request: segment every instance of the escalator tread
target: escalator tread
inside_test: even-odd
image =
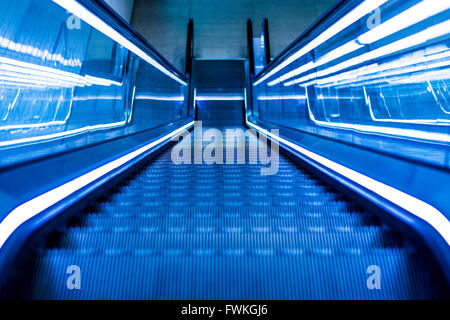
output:
[[[145,167],[90,206],[53,241],[37,254],[33,265],[30,284],[22,293],[23,297],[37,299],[413,299],[438,298],[437,285],[425,260],[395,232],[383,224],[375,217],[347,199],[281,154],[278,174],[271,176],[260,176],[260,165],[174,165],[171,160],[171,148],[159,151]],[[82,290],[68,290],[66,286],[66,268],[71,265],[79,265],[82,272]],[[369,290],[366,285],[367,267],[377,265],[382,271],[383,286],[381,290]]]

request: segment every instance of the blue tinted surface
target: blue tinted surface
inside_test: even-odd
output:
[[[420,147],[417,142],[441,148],[437,161],[441,163],[445,161],[450,139],[450,108],[449,73],[450,57],[449,43],[450,25],[450,1],[387,0],[374,11],[368,11],[357,19],[351,20],[356,8],[369,2],[357,1],[342,8],[342,14],[333,14],[294,47],[290,54],[255,78],[253,116],[261,120],[296,129],[360,144],[373,144],[375,148],[381,149],[379,141],[387,137],[400,138],[406,143],[413,140],[415,145],[407,150],[392,148],[392,152],[415,153]],[[376,143],[357,138],[362,134],[379,137]],[[354,21],[344,28],[338,28],[345,21]],[[327,39],[323,37],[330,33],[334,35]],[[281,69],[282,62],[287,64]]]
[[[88,136],[95,132],[95,140],[102,140],[109,136],[133,133],[171,123],[186,118],[188,110],[186,96],[188,92],[186,83],[176,75],[172,77],[142,59],[107,36],[71,14],[50,0],[17,0],[0,2],[0,149],[12,148],[26,144],[41,142],[72,136]],[[162,67],[172,74],[171,67]],[[87,138],[84,144],[93,142]],[[103,136],[97,133],[104,132]]]

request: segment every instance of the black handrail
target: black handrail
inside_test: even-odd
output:
[[[192,60],[194,56],[194,23],[193,19],[190,19],[188,25],[187,41],[186,46],[186,57],[185,72],[188,77],[190,77],[192,73]]]
[[[187,81],[186,76],[161,55],[149,42],[132,27],[103,0],[76,0],[84,7],[97,16],[132,43],[149,55],[156,61],[176,75],[183,81]]]
[[[302,44],[305,40],[309,40],[310,35],[314,32],[323,24],[327,22],[332,17],[337,19],[342,16],[342,12],[347,10],[353,8],[356,4],[361,3],[361,0],[337,0],[330,8],[311,25],[296,39],[286,48],[279,54],[262,70],[254,77],[254,81],[256,81],[262,77],[292,54],[294,50]]]
[[[271,61],[271,57],[270,38],[269,27],[269,23],[267,18],[266,17],[263,21],[263,23],[262,32],[264,41],[265,57],[265,66],[267,66]]]
[[[247,46],[248,52],[249,66],[250,74],[253,75],[255,74],[255,61],[254,52],[253,33],[253,27],[252,20],[248,18],[247,23]]]

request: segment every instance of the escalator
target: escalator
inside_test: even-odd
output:
[[[448,68],[448,32],[444,35],[448,10],[441,4],[432,15],[407,26],[388,21],[370,31],[364,29],[372,12],[380,6],[394,19],[412,6],[428,4],[424,1],[339,1],[272,62],[269,50],[254,50],[254,46],[268,45],[268,39],[255,38],[248,20],[248,59],[220,60],[194,59],[192,20],[189,25],[185,73],[178,70],[101,0],[18,0],[21,4],[0,4],[7,26],[0,27],[1,38],[12,41],[0,56],[2,106],[0,132],[0,299],[68,299],[238,300],[319,299],[449,299],[450,252],[448,135],[447,90],[440,89],[448,77],[444,69],[425,71],[429,68]],[[254,75],[255,52],[265,52],[265,67]],[[68,30],[67,12],[80,18],[81,29]],[[393,25],[406,26],[396,34],[385,34]],[[373,39],[373,44],[354,37],[358,34]],[[229,141],[229,131],[244,137]],[[234,156],[227,157],[230,145]],[[245,159],[239,162],[239,150]],[[268,38],[268,25],[263,36]]]
[[[17,295],[23,299],[437,299],[445,292],[445,285],[431,259],[420,248],[416,248],[403,236],[383,223],[371,212],[325,182],[287,152],[281,151],[278,174],[261,176],[261,164],[187,164],[175,165],[171,159],[175,143],[154,153],[140,169],[90,204],[64,228],[54,233],[47,239],[45,247],[38,251],[28,267],[28,276],[18,287]],[[199,120],[204,120],[205,129],[218,126],[222,131],[239,128],[237,124],[243,122],[243,101],[222,101],[213,98],[197,102]],[[67,266],[78,266],[81,273],[81,290],[67,290]],[[370,290],[368,282],[372,265],[382,271],[382,288]],[[229,87],[217,88],[216,92],[231,91]],[[238,105],[241,113],[231,112]],[[204,147],[209,143],[198,140]],[[203,95],[200,86],[198,96]]]

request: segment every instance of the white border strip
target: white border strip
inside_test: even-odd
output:
[[[317,162],[339,174],[349,179],[363,187],[375,193],[385,199],[395,204],[431,225],[443,238],[450,247],[450,221],[437,209],[423,201],[401,191],[346,167],[310,151],[299,146],[289,141],[271,133],[264,129],[246,120],[247,124],[265,135],[295,150],[305,156]]]
[[[108,163],[58,187],[22,204],[9,213],[0,224],[0,250],[4,244],[14,231],[27,221],[64,199],[116,169],[131,161],[159,144],[176,136],[189,129],[194,125],[194,120],[184,126],[161,138],[155,141],[150,143],[143,147],[120,158]]]

